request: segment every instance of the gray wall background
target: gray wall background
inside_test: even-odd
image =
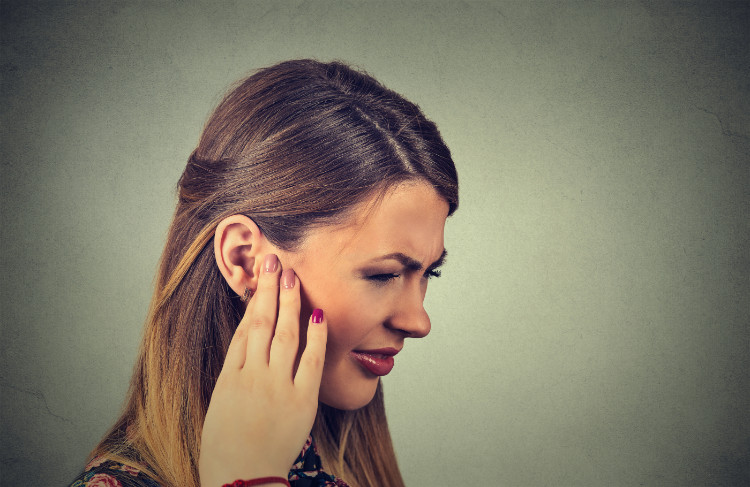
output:
[[[124,396],[150,296],[153,275],[174,205],[176,181],[209,113],[229,84],[260,67],[291,58],[343,59],[361,66],[420,105],[438,124],[455,157],[461,179],[461,208],[447,226],[446,244],[451,256],[441,279],[432,283],[427,299],[434,327],[428,339],[410,342],[385,384],[391,429],[407,485],[577,485],[747,485],[750,480],[749,210],[750,206],[750,9],[747,2],[559,2],[204,2],[3,2],[0,6],[2,29],[2,305],[0,475],[3,485],[63,485],[83,466],[84,457],[116,416]]]

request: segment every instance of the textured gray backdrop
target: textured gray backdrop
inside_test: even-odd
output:
[[[35,2],[1,1],[2,43],[2,305],[0,474],[3,485],[64,485],[82,466],[86,454],[118,413],[135,355],[157,261],[175,201],[174,185],[208,114],[228,85],[256,68],[289,58],[343,59],[359,65],[422,106],[438,124],[455,157],[461,179],[461,209],[447,224],[448,266],[427,294],[434,327],[429,338],[409,344],[385,383],[391,428],[407,485],[624,486],[741,485],[750,483],[749,193],[750,189],[750,8],[747,2],[668,3],[664,2],[572,3],[289,1],[237,2]]]

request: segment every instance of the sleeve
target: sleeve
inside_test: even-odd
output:
[[[160,487],[158,483],[137,469],[120,463],[107,460],[102,461],[95,458],[85,469],[70,485],[70,487]]]

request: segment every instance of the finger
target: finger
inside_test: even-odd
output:
[[[230,342],[225,358],[223,368],[236,369],[241,369],[245,363],[247,344],[247,323],[243,319],[236,329]]]
[[[278,300],[280,265],[277,256],[269,253],[264,260],[258,281],[257,290],[243,319],[246,323],[248,336],[247,343],[245,367],[252,369],[267,367],[269,360],[269,354],[270,344],[276,321]]]
[[[288,381],[293,379],[292,369],[299,348],[300,312],[300,294],[297,276],[292,269],[285,269],[281,276],[281,288],[279,294],[279,304],[278,317],[270,351],[270,359],[269,366],[280,375],[280,379],[284,378]]]
[[[299,388],[301,393],[316,398],[319,391],[323,368],[325,360],[325,356],[327,337],[327,322],[322,310],[316,309],[311,316],[307,334],[307,340],[304,352],[302,354],[294,383]]]

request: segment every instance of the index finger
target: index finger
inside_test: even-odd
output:
[[[257,290],[250,303],[242,321],[247,321],[240,326],[246,326],[248,336],[246,353],[245,368],[258,369],[268,366],[271,339],[273,335],[276,322],[279,291],[279,284],[280,264],[277,256],[269,253],[264,260],[263,267],[258,280]]]

